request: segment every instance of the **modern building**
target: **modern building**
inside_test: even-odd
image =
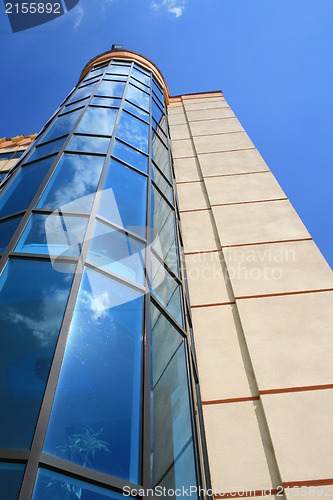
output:
[[[145,497],[238,498],[245,496],[292,498],[296,496],[333,497],[333,374],[332,273],[291,204],[225,100],[221,91],[171,97],[162,73],[150,60],[136,53],[119,48],[93,58],[83,70],[78,83],[33,142],[34,137],[1,141],[0,152],[7,154],[0,167],[7,172],[0,185],[0,317],[1,355],[0,497],[6,500],[83,499],[96,500]]]

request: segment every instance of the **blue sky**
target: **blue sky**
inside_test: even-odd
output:
[[[156,63],[166,78],[172,95],[221,89],[229,104],[275,175],[328,262],[333,266],[333,149],[331,145],[333,136],[333,30],[333,0],[80,0],[80,4],[63,17],[39,27],[13,34],[3,7],[0,3],[0,52],[2,67],[0,83],[1,101],[0,137],[34,133],[40,129],[75,84],[83,67],[94,56],[111,48],[112,43],[123,44],[126,48],[142,53]]]

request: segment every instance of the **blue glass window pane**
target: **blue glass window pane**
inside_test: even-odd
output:
[[[125,497],[120,493],[108,490],[92,484],[88,483],[48,470],[41,468],[38,473],[32,500],[75,500],[79,499],[86,500],[124,500]]]
[[[98,96],[93,98],[91,104],[93,105],[109,107],[119,107],[121,102],[121,99],[117,98],[103,97],[98,97]]]
[[[165,268],[161,262],[151,253],[151,275],[152,291],[161,304],[163,305],[178,323],[179,325],[183,326],[182,300],[181,295],[181,288],[180,286],[169,272]]]
[[[124,85],[128,78],[127,76],[119,75],[114,75],[108,74],[110,75],[106,75],[103,79],[104,82],[122,82]]]
[[[163,105],[163,92],[160,87],[156,82],[154,78],[153,77],[153,81],[152,88],[154,93],[161,103],[162,107]]]
[[[104,162],[104,157],[74,154],[64,154],[62,157],[57,167],[44,191],[38,204],[38,207],[53,210],[60,210],[66,212],[89,212],[95,196]]]
[[[23,464],[7,463],[0,463],[0,485],[1,497],[5,500],[17,500],[19,493],[24,472],[25,467]]]
[[[105,70],[94,70],[90,71],[84,79],[83,81],[85,82],[91,79],[92,78],[96,78],[103,75],[104,71]]]
[[[2,409],[0,413],[0,448],[29,449],[34,431],[47,380],[75,269],[72,264],[57,263],[55,267],[50,261],[42,261],[13,259],[8,262],[0,278],[0,334],[2,348],[0,352],[0,396]]]
[[[6,176],[8,172],[0,172],[0,184]]]
[[[81,249],[83,240],[87,225],[87,219],[83,218],[66,216],[58,214],[45,215],[33,214],[30,219],[14,251],[17,252],[40,254],[58,256],[79,256]]]
[[[143,285],[144,277],[145,249],[144,244],[107,225],[96,221],[91,241],[88,255],[88,259],[97,266],[133,282]]]
[[[100,78],[99,77],[95,77],[93,78],[88,82],[82,82],[79,86],[78,88],[80,89],[97,84]]]
[[[146,233],[146,200],[147,182],[145,177],[114,160],[111,160],[102,193],[98,213],[102,216],[114,223],[144,237]]]
[[[113,150],[112,155],[121,160],[143,172],[147,173],[147,162],[148,158],[144,155],[138,151],[116,140]]]
[[[153,186],[152,193],[152,225],[154,236],[154,240],[152,244],[155,251],[168,265],[177,275],[178,273],[178,251],[176,241],[177,241],[174,210],[167,204],[157,190]]]
[[[148,95],[137,88],[130,84],[127,89],[126,98],[126,99],[130,101],[141,108],[147,111],[149,111],[149,102],[150,98],[149,95]]]
[[[107,153],[108,147],[111,139],[106,138],[85,136],[81,135],[75,135],[71,140],[68,145],[66,149],[70,151],[92,152]]]
[[[154,134],[152,140],[152,155],[155,162],[159,168],[167,178],[171,182],[171,174],[169,154],[168,150],[157,134]]]
[[[153,117],[157,123],[158,123],[165,133],[167,133],[166,119],[164,113],[157,105],[154,99],[152,99],[152,111]]]
[[[164,196],[169,200],[172,205],[174,204],[173,201],[173,193],[171,185],[170,185],[162,175],[157,167],[152,162],[152,169],[153,179],[155,183]]]
[[[110,81],[102,81],[96,93],[96,95],[100,96],[117,97],[122,97],[124,91],[125,85],[126,84],[122,82]]]
[[[48,142],[52,140],[68,134],[70,133],[78,119],[82,111],[81,109],[80,109],[61,116],[55,120],[55,121],[44,137],[43,136],[42,142]]]
[[[0,253],[3,253],[17,228],[22,218],[21,217],[17,217],[0,223]]]
[[[43,157],[48,156],[54,153],[58,153],[62,147],[67,137],[63,137],[63,138],[44,144],[43,143],[35,148],[34,152],[32,154],[28,159],[26,163],[34,161]]]
[[[94,85],[87,86],[80,89],[77,89],[73,96],[71,98],[68,102],[68,104],[84,99],[91,96],[93,93],[96,87],[96,84],[92,84]]]
[[[0,198],[0,217],[4,217],[13,213],[25,210],[29,205],[35,195],[37,190],[49,169],[55,157],[52,157],[20,169],[16,176],[8,183]]]
[[[137,483],[139,477],[141,378],[141,364],[143,313],[143,298],[142,294],[118,282],[86,268],[84,272],[69,334],[44,446],[44,452],[92,469]]]
[[[11,152],[1,153],[0,154],[0,161],[2,161],[6,160],[11,159],[14,153],[14,151],[9,151]]]
[[[125,101],[124,104],[124,109],[141,118],[147,121],[149,121],[149,113],[145,111],[131,103],[127,101]]]
[[[173,489],[193,486],[197,485],[194,451],[189,383],[187,369],[185,341],[164,315],[152,304],[151,309],[152,363],[152,417],[153,421],[152,466],[152,487],[160,486]],[[193,498],[197,498],[196,494],[192,494]]]
[[[148,132],[149,128],[147,124],[141,121],[127,113],[124,110],[121,115],[120,121],[117,133],[117,137],[134,146],[146,153],[148,152]]]
[[[129,74],[130,66],[116,65],[111,65],[107,70],[107,74],[128,75]]]
[[[167,139],[167,135],[166,135],[161,127],[161,124],[158,125],[156,121],[153,119],[152,123],[153,135],[153,142],[154,140],[154,136],[157,134],[159,138],[166,146],[166,148],[168,143]]]
[[[133,76],[140,81],[149,87],[150,85],[150,76],[149,76],[141,71],[134,67],[132,70],[131,75],[132,76]]]
[[[93,107],[88,107],[78,127],[77,132],[79,133],[111,136],[113,131],[118,111],[118,109],[113,109]]]
[[[25,151],[26,150],[19,150],[21,151],[16,151],[14,154],[13,159],[17,159],[21,157]]]

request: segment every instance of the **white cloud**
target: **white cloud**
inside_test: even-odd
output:
[[[183,14],[185,6],[187,0],[152,0],[150,6],[153,10],[158,11],[162,9],[176,16],[176,18],[180,17]]]
[[[76,29],[81,25],[85,12],[83,8],[79,5],[80,6],[77,6],[73,12],[75,12],[75,17],[76,15],[74,22],[74,29]]]

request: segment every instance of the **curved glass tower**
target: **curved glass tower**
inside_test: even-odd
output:
[[[5,499],[104,499],[136,494],[140,489],[161,488],[177,490],[201,485],[199,442],[195,425],[191,345],[189,337],[188,303],[184,289],[184,270],[181,263],[182,247],[165,102],[168,97],[164,79],[152,63],[135,53],[112,51],[96,58],[87,65],[76,88],[70,94],[17,165],[2,182],[0,201],[0,304],[1,365],[0,386],[2,405],[0,433],[0,489]]]

